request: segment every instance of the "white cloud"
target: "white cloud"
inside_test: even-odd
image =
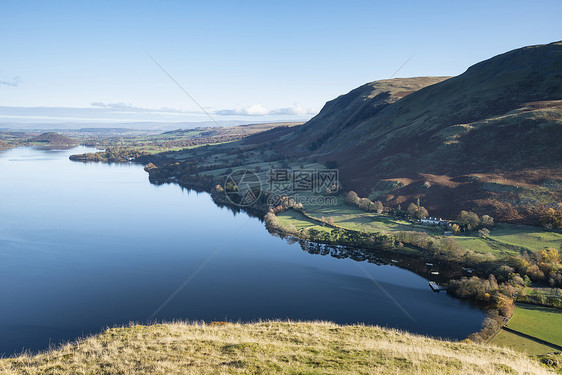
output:
[[[234,109],[226,109],[215,111],[215,114],[228,116],[229,115],[236,115],[257,116],[261,116],[269,114],[269,110],[268,110],[260,104],[256,104],[248,107],[238,107]]]
[[[264,107],[260,104],[256,104],[246,107],[239,107],[232,109],[227,109],[219,110],[214,112],[216,115],[227,116],[235,115],[250,116],[284,115],[301,116],[307,116],[314,115],[318,113],[318,111],[310,108],[308,109],[304,108],[301,104],[296,103],[291,107],[272,109],[271,110]]]
[[[10,80],[0,80],[0,85],[3,85],[15,87],[19,86],[19,85],[22,81],[20,77],[19,76],[15,76]]]
[[[273,110],[271,114],[295,115],[315,115],[319,112],[317,110],[310,108],[306,109],[301,105],[297,103],[295,103],[292,107],[282,108],[275,110]]]

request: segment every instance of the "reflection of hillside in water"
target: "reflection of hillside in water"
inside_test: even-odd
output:
[[[324,244],[306,241],[298,239],[289,236],[286,240],[290,243],[298,242],[302,250],[314,255],[330,256],[339,259],[350,259],[359,262],[366,262],[378,265],[388,265],[397,266],[411,271],[429,280],[440,282],[446,282],[453,278],[458,278],[464,275],[462,269],[459,265],[445,262],[437,262],[433,261],[430,263],[426,260],[417,256],[408,256],[404,254],[381,250],[365,249],[348,246]],[[439,275],[432,274],[432,272],[439,272]]]

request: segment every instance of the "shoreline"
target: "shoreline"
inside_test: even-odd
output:
[[[355,253],[361,253],[361,260],[370,256],[385,260],[386,264],[392,264],[415,273],[430,281],[435,281],[442,285],[447,285],[447,292],[456,298],[478,304],[480,308],[487,312],[488,316],[482,329],[469,336],[471,339],[481,342],[498,332],[498,328],[491,329],[501,323],[505,318],[509,318],[514,308],[515,296],[501,294],[496,285],[494,295],[459,295],[459,288],[475,279],[479,282],[484,282],[487,276],[494,273],[496,269],[506,262],[504,258],[488,260],[481,254],[470,252],[474,256],[460,258],[453,253],[444,252],[439,246],[426,247],[381,233],[366,235],[362,232],[323,222],[305,212],[300,211],[309,220],[315,221],[315,225],[329,228],[330,232],[335,231],[343,232],[339,238],[320,238],[301,231],[289,230],[281,225],[271,226],[266,218],[271,212],[271,207],[264,199],[249,207],[241,207],[232,203],[219,185],[220,179],[216,174],[207,175],[208,167],[199,170],[203,173],[190,174],[178,172],[179,162],[168,166],[164,157],[158,155],[154,158],[144,156],[132,162],[145,165],[144,169],[149,175],[149,182],[157,185],[172,183],[177,184],[184,188],[209,194],[216,206],[225,207],[234,212],[244,211],[249,215],[263,221],[267,230],[274,235],[300,242],[302,247],[305,242],[329,246],[341,246],[354,249]],[[424,266],[429,263],[436,264],[439,269],[439,276],[434,275]],[[521,289],[517,284],[509,284],[509,288]],[[283,207],[283,213],[292,207]],[[492,325],[485,323],[490,320],[495,321]],[[429,234],[423,234],[429,239]],[[499,287],[504,288],[503,282]],[[469,268],[473,272],[466,272]]]

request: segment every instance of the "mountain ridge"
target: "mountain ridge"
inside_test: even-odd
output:
[[[496,215],[501,220],[512,222],[538,223],[542,208],[556,206],[562,199],[562,191],[546,187],[562,181],[561,161],[562,145],[557,140],[562,139],[562,41],[542,45],[528,46],[504,53],[473,65],[457,77],[419,77],[377,81],[366,84],[326,103],[318,115],[290,134],[275,139],[274,146],[279,152],[293,157],[335,162],[339,167],[344,189],[357,191],[361,195],[381,200],[391,207],[421,199],[433,214],[454,217],[461,209]]]

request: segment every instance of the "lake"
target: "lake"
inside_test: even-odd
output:
[[[268,233],[262,222],[247,215],[216,206],[208,195],[185,190],[177,185],[156,186],[149,183],[147,174],[140,165],[85,164],[68,161],[68,155],[93,151],[83,146],[68,150],[47,150],[21,148],[0,152],[0,354],[9,355],[26,349],[33,351],[46,349],[51,345],[99,332],[108,327],[136,322],[180,320],[229,321],[255,321],[261,319],[324,320],[345,324],[360,323],[392,327],[443,338],[460,339],[479,329],[485,316],[483,311],[443,293],[432,293],[426,279],[401,268],[313,254]]]

